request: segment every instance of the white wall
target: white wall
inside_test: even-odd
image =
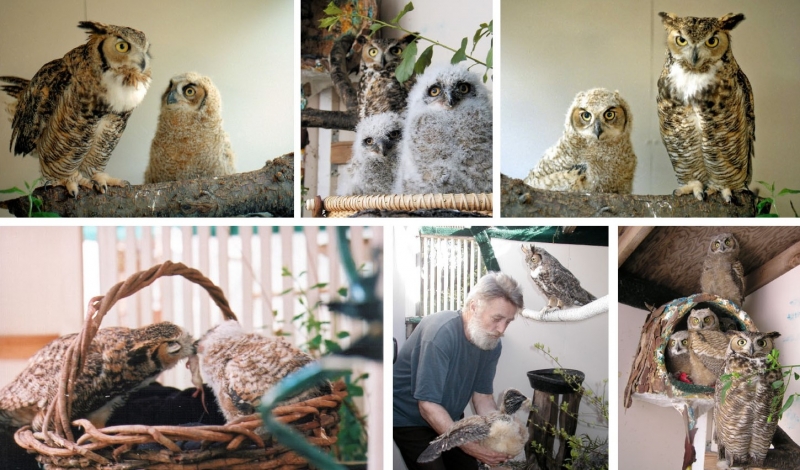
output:
[[[234,2],[219,0],[144,0],[131,4],[98,0],[34,0],[24,1],[0,0],[0,74],[31,78],[45,62],[61,57],[71,49],[85,42],[85,32],[77,27],[78,22],[85,19],[132,27],[143,31],[151,44],[152,66],[152,84],[144,100],[133,113],[107,168],[108,174],[128,180],[132,184],[142,184],[160,108],[160,98],[172,76],[189,71],[196,71],[212,78],[222,95],[224,124],[237,157],[237,170],[241,172],[257,170],[268,160],[293,150],[295,91],[292,71],[294,62],[293,3],[282,0],[238,0]],[[8,147],[11,136],[10,124],[3,115],[0,122],[0,189],[16,186],[24,189],[24,181],[31,182],[40,176],[38,160],[13,156]],[[4,105],[11,99],[3,92],[0,104]]]
[[[566,111],[577,92],[596,87],[618,90],[631,106],[634,119],[632,141],[638,160],[633,192],[639,194],[669,194],[678,184],[660,137],[656,107],[656,82],[663,66],[666,34],[657,12],[668,11],[684,16],[721,16],[729,12],[744,13],[747,18],[732,31],[733,54],[753,86],[756,118],[756,144],[752,188],[759,187],[757,180],[775,181],[778,188],[796,188],[800,173],[800,162],[792,152],[800,143],[800,134],[795,131],[800,123],[800,114],[785,111],[800,108],[800,31],[794,26],[800,15],[800,3],[793,0],[777,0],[756,3],[751,1],[627,0],[588,3],[580,0],[541,0],[526,2],[504,0],[502,4],[502,173],[523,179],[549,147],[561,137]]]

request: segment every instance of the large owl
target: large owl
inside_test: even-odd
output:
[[[573,307],[585,305],[593,301],[596,297],[581,287],[579,280],[554,257],[542,248],[531,245],[527,247],[523,244],[521,248],[525,256],[525,260],[532,280],[537,289],[547,300],[546,308],[552,308]]]
[[[369,116],[361,120],[356,128],[356,137],[353,143],[353,152],[351,160],[343,169],[338,190],[338,194],[343,196],[369,194],[390,194],[392,190],[396,177],[398,163],[398,156],[404,122],[402,116],[393,112],[388,112]]]
[[[731,339],[724,368],[724,374],[732,374],[730,386],[723,397],[723,380],[716,382],[714,411],[715,429],[715,439],[719,446],[719,460],[725,460],[729,467],[745,468],[762,467],[768,450],[778,424],[777,412],[781,409],[784,390],[784,386],[774,387],[774,383],[782,378],[781,370],[777,369],[768,370],[767,357],[774,347],[774,339],[781,335],[776,332],[765,333],[753,332],[738,332]]]
[[[690,357],[689,332],[684,330],[674,332],[670,337],[665,352],[665,366],[668,372],[673,374],[683,372],[691,376],[692,374],[691,370]]]
[[[632,184],[637,161],[631,142],[632,113],[628,105],[619,93],[603,89],[593,89],[576,94],[567,114],[564,133],[557,143],[548,149],[542,158],[526,177],[525,183],[535,188],[551,190],[614,193],[632,193]]]
[[[361,75],[358,92],[358,109],[359,121],[371,115],[387,112],[401,113],[405,110],[409,91],[414,84],[414,77],[401,84],[397,80],[395,76],[396,69],[402,60],[402,54],[405,48],[412,42],[416,40],[416,36],[410,34],[398,39],[386,39],[372,38],[362,35],[356,39],[362,46]]]
[[[689,343],[691,370],[692,379],[695,384],[713,387],[723,368],[730,339],[735,332],[721,332],[718,317],[708,308],[696,309],[691,312],[688,319]]]
[[[211,79],[194,72],[189,72],[172,78],[161,100],[161,109],[157,130],[151,146],[149,163],[145,173],[145,183],[151,183],[227,175],[235,173],[235,158],[228,136],[222,125],[221,108],[222,104],[219,92]]]
[[[737,239],[730,233],[722,233],[713,237],[710,242],[707,255],[703,264],[703,271],[700,278],[700,286],[701,292],[717,295],[732,302],[741,308],[744,300],[745,281],[743,265],[739,260],[739,254],[740,248]]]
[[[197,351],[201,356],[200,365],[202,376],[212,388],[222,412],[227,422],[255,413],[263,395],[278,383],[282,378],[314,360],[311,356],[293,346],[282,338],[268,337],[253,333],[245,333],[240,324],[235,320],[228,320],[209,330],[197,343]],[[289,399],[285,403],[295,402],[330,393],[330,383],[324,383]]]
[[[115,408],[123,404],[130,393],[151,383],[161,372],[174,366],[181,360],[194,354],[193,340],[187,331],[169,322],[163,322],[136,329],[121,327],[100,328],[90,346],[83,370],[75,385],[70,419],[87,418],[98,428],[102,428]],[[46,410],[58,391],[59,383],[58,378],[64,355],[78,334],[70,334],[54,340],[39,351],[31,358],[27,367],[10,383],[0,390],[0,425],[19,427],[31,424],[34,430],[41,430]]]
[[[726,201],[730,203],[732,190],[746,189],[752,178],[752,160],[754,156],[755,124],[753,95],[751,85],[732,55],[730,31],[745,18],[743,14],[729,14],[719,18],[678,17],[663,11],[660,15],[667,32],[666,60],[659,80],[657,101],[661,135],[681,187],[674,191],[675,195],[692,194],[701,201],[706,195],[720,192]]]
[[[77,197],[79,186],[89,188],[93,186],[103,194],[108,186],[125,186],[128,182],[108,176],[104,171],[112,152],[116,146],[132,111],[143,99],[150,84],[150,45],[142,32],[129,28],[82,20],[77,26],[88,31],[88,42],[71,50],[64,57],[45,64],[30,81],[15,77],[0,77],[0,81],[11,84],[1,88],[17,100],[12,126],[11,146],[16,155],[37,155],[45,185],[64,185],[71,196]]]
[[[492,191],[492,103],[490,94],[478,75],[470,72],[463,66],[449,65],[430,66],[417,80],[409,95],[409,102],[400,155],[400,168],[394,194],[455,193],[488,193]]]

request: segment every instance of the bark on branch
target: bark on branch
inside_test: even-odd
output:
[[[294,213],[293,186],[294,174],[294,154],[287,154],[267,162],[260,170],[226,176],[123,187],[109,187],[104,195],[91,190],[82,189],[77,198],[70,197],[63,186],[37,188],[33,194],[43,200],[41,211],[56,213],[63,217],[228,217],[267,213],[277,217],[292,217]],[[0,208],[5,208],[18,217],[27,217],[29,204],[27,196],[0,202]]]
[[[521,180],[501,175],[501,217],[754,217],[756,213],[756,196],[749,191],[743,190],[734,192],[734,203],[726,203],[717,193],[704,201],[699,201],[689,195],[684,196],[662,195],[628,195],[601,193],[592,194],[549,191],[531,188]]]
[[[308,108],[301,111],[301,127],[308,127],[332,129],[354,131],[358,121],[358,118],[355,112],[346,111],[328,111]]]

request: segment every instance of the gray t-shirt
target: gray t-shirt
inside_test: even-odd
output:
[[[420,415],[418,401],[432,402],[443,406],[454,421],[460,417],[475,392],[485,394],[493,394],[493,382],[502,347],[500,343],[491,351],[482,350],[470,342],[465,335],[461,312],[443,311],[423,318],[399,351],[393,370],[393,427],[430,426]]]

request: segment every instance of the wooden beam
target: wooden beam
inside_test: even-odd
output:
[[[745,279],[745,295],[748,295],[774,280],[800,264],[800,241],[793,245],[747,275]]]
[[[27,359],[34,355],[40,349],[58,337],[58,335],[17,335],[13,336],[0,336],[0,359]]]
[[[657,308],[675,299],[686,296],[666,287],[650,281],[640,278],[620,269],[618,276],[618,302],[639,309],[643,309],[648,310],[646,304],[651,306]]]
[[[623,229],[619,237],[618,258],[618,268],[622,266],[627,259],[639,245],[650,233],[655,228],[651,226],[639,227],[628,226]]]
[[[350,159],[352,154],[352,149],[353,141],[342,141],[340,142],[336,142],[331,144],[331,163],[339,165],[347,163]]]

